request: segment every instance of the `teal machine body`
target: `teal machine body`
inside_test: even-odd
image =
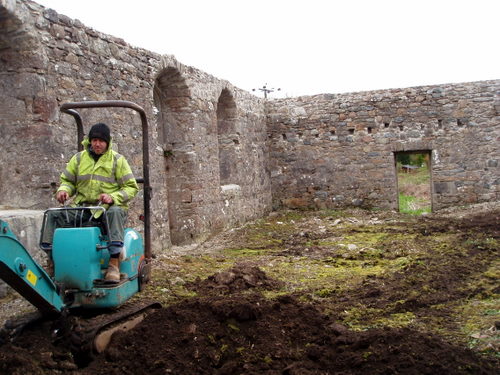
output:
[[[121,305],[140,290],[140,284],[141,280],[140,271],[144,261],[144,254],[141,234],[130,228],[125,229],[124,245],[120,263],[121,282],[117,284],[107,284],[104,280],[104,276],[109,260],[109,255],[107,249],[107,242],[98,227],[86,227],[82,228],[59,228],[55,230],[52,254],[54,265],[54,281],[64,289],[71,307],[96,308],[107,308]]]
[[[63,296],[59,293],[59,289],[53,280],[45,271],[33,258],[12,232],[6,222],[0,220],[0,277],[8,284],[39,309],[43,314],[56,314],[61,312],[65,306]]]
[[[109,260],[108,239],[101,226],[64,227],[55,229],[51,253],[54,266],[54,273],[52,277],[37,263],[12,232],[6,222],[0,221],[0,277],[44,313],[59,313],[65,308],[78,308],[91,309],[112,308],[122,305],[135,294],[141,290],[148,277],[148,267],[145,260],[142,235],[132,228],[125,229],[123,250],[120,259],[120,282],[115,284],[107,283],[104,279]],[[89,207],[83,209],[103,209],[100,207]],[[47,211],[45,215],[42,231],[45,227]],[[63,208],[50,210],[66,210]]]

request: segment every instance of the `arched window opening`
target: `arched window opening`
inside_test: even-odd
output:
[[[219,152],[219,161],[220,179],[221,185],[237,184],[239,180],[238,176],[241,162],[240,157],[240,145],[241,143],[240,136],[236,129],[237,108],[233,96],[227,88],[222,91],[217,104],[217,128]]]
[[[161,142],[165,145],[171,144],[184,138],[185,133],[183,129],[182,122],[183,113],[189,104],[190,98],[190,92],[184,78],[176,68],[166,68],[159,76],[156,80],[154,88],[154,101],[156,109],[157,121]]]

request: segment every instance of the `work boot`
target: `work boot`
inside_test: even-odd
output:
[[[119,258],[110,258],[107,271],[106,272],[105,277],[105,281],[111,283],[119,283],[120,281],[120,272],[119,268],[120,264]]]

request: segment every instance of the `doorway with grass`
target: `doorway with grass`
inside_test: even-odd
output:
[[[419,214],[432,212],[431,177],[431,151],[395,152],[395,162],[397,178],[398,196],[398,207],[400,212],[419,215]]]

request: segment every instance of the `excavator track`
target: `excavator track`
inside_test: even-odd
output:
[[[128,303],[112,313],[102,314],[89,319],[77,318],[73,321],[73,326],[70,332],[70,348],[73,354],[75,362],[78,366],[83,367],[93,360],[98,355],[104,351],[109,343],[112,335],[117,331],[126,331],[131,329],[144,319],[147,314],[162,307],[160,303],[152,301]]]

